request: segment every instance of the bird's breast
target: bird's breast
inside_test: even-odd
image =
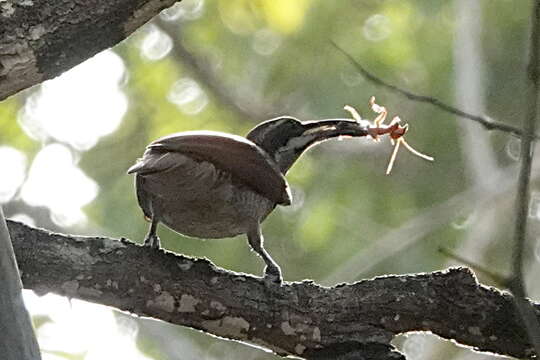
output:
[[[196,160],[186,155],[176,154],[176,166],[160,172],[143,175],[138,174],[137,184],[139,196],[139,202],[147,214],[156,212],[161,222],[177,232],[189,236],[203,238],[219,238],[235,236],[247,232],[248,227],[253,225],[253,221],[261,221],[271,212],[275,205],[272,201],[237,182],[230,173],[221,170],[209,162]]]

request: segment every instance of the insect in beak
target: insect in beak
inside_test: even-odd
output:
[[[410,152],[415,155],[429,161],[434,161],[434,158],[416,150],[405,141],[404,135],[408,132],[409,128],[408,124],[400,125],[401,119],[396,115],[388,125],[384,124],[386,118],[388,113],[385,107],[377,104],[374,96],[371,96],[368,103],[372,111],[378,114],[369,129],[369,136],[376,142],[380,142],[379,136],[387,134],[389,135],[391,143],[394,147],[387,167],[386,174],[390,174],[391,172],[401,144]],[[349,112],[354,120],[361,121],[361,117],[354,107],[347,105],[343,108]]]

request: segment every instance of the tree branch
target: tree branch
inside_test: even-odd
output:
[[[532,133],[524,133],[520,128],[500,122],[497,122],[487,117],[478,115],[471,114],[447,104],[437,98],[430,96],[416,94],[385,81],[370,72],[361,64],[348,53],[333,41],[331,41],[332,45],[346,57],[349,61],[365,79],[375,84],[400,95],[404,96],[410,100],[418,102],[430,104],[446,112],[478,123],[483,126],[486,130],[498,130],[511,133],[520,137],[529,137],[535,139],[540,139],[540,135]]]
[[[0,283],[2,287],[2,291],[0,291],[0,334],[0,351],[3,360],[41,360],[39,348],[28,312],[26,310],[22,296],[22,284],[7,226],[4,217],[2,207],[0,207]]]
[[[58,1],[37,0],[28,2],[16,1],[4,3],[0,9],[0,101],[24,89],[56,76],[89,58],[97,53],[118,43],[165,8],[174,4],[178,0],[102,0],[86,1],[64,0]]]
[[[537,351],[540,352],[540,326],[534,309],[525,298],[526,292],[523,272],[528,214],[530,198],[530,179],[533,156],[533,139],[526,137],[521,140],[521,166],[518,181],[518,186],[516,204],[516,212],[512,269],[513,278],[509,285],[512,292],[515,296],[516,305],[527,328],[528,334]],[[538,114],[538,107],[540,103],[540,0],[534,0],[531,18],[531,23],[527,88],[527,107],[523,127],[523,132],[529,134],[535,133]]]
[[[458,268],[432,273],[382,277],[326,289],[308,281],[287,284],[279,288],[267,288],[259,278],[218,269],[207,260],[195,259],[162,251],[153,251],[130,242],[98,237],[83,237],[54,234],[9,220],[8,224],[25,287],[40,293],[50,292],[107,305],[142,316],[146,316],[197,329],[222,337],[258,344],[281,355],[295,355],[310,359],[405,359],[389,344],[394,335],[412,331],[430,331],[444,338],[451,339],[479,350],[518,357],[531,357],[534,353],[510,295],[479,284],[468,269]]]

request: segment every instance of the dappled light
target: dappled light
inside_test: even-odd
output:
[[[168,100],[175,104],[184,113],[188,115],[195,115],[202,111],[208,103],[208,98],[197,82],[190,78],[185,77],[180,79],[173,84],[168,95]]]
[[[365,22],[363,26],[363,34],[366,39],[370,41],[376,42],[381,41],[387,38],[391,33],[391,24],[390,20],[387,16],[380,14],[375,14],[368,18]]]
[[[143,56],[147,59],[151,61],[159,60],[167,56],[172,48],[172,41],[170,37],[162,31],[155,26],[151,24],[146,27],[146,34],[143,39],[141,43],[141,52]]]
[[[177,3],[171,7],[162,11],[159,17],[166,21],[187,20],[195,20],[202,16],[204,9],[205,4],[205,0],[184,0]]]
[[[29,136],[42,142],[47,142],[54,139],[72,146],[78,150],[87,150],[94,146],[100,138],[114,131],[120,124],[127,109],[127,99],[120,89],[120,83],[125,75],[125,70],[123,62],[120,57],[110,50],[99,54],[55,79],[43,83],[38,91],[30,95],[18,119],[22,127]]]
[[[76,164],[72,152],[65,146],[58,144],[44,146],[35,157],[30,167],[27,179],[22,188],[21,197],[28,204],[34,206],[47,206],[51,211],[54,222],[62,226],[71,226],[85,221],[86,217],[81,208],[90,202],[97,196],[98,185],[84,173]]]
[[[517,162],[520,158],[521,146],[521,140],[515,137],[511,137],[507,142],[505,147],[507,156],[512,160]]]
[[[37,327],[41,347],[45,354],[44,359],[53,359],[57,358],[56,352],[69,354],[85,360],[106,360],[110,359],[151,360],[137,349],[136,341],[139,326],[135,320],[122,315],[116,315],[102,306],[92,304],[77,300],[70,300],[60,296],[49,294],[45,296],[39,297],[28,291],[24,295],[25,304],[35,316],[42,319]]]
[[[424,355],[425,351],[426,335],[424,334],[411,334],[407,335],[402,345],[401,349],[406,356],[410,360],[420,360],[425,359]]]
[[[24,153],[14,148],[6,146],[0,146],[0,159],[3,172],[2,175],[2,180],[0,183],[0,203],[4,203],[12,199],[15,194],[24,180],[26,172],[27,158]]]

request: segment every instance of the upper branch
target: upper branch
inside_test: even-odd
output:
[[[342,284],[332,288],[325,288],[308,281],[287,284],[275,289],[267,288],[259,278],[218,269],[207,260],[194,259],[167,252],[147,249],[130,242],[98,237],[80,237],[55,234],[9,220],[9,227],[25,287],[41,293],[51,292],[107,305],[139,315],[152,317],[202,330],[221,337],[256,343],[283,355],[295,354],[310,359],[345,359],[362,357],[368,359],[405,359],[389,345],[394,335],[411,331],[430,331],[440,336],[480,350],[523,358],[534,354],[509,294],[480,285],[468,269],[460,268],[434,273],[382,277],[350,284]]]
[[[500,122],[496,122],[489,118],[484,116],[471,114],[450,105],[435,97],[417,94],[404,89],[383,80],[370,72],[337,44],[332,41],[332,45],[344,55],[365,79],[377,85],[404,96],[410,100],[418,102],[430,104],[448,113],[467,119],[471,120],[481,125],[487,130],[498,130],[510,133],[522,137],[529,137],[535,139],[540,139],[540,136],[534,133],[524,133],[520,128]]]
[[[36,0],[32,1],[13,1],[3,2],[0,8],[0,101],[24,89],[56,76],[89,58],[97,53],[118,43],[165,8],[174,4],[178,0],[98,0],[86,1],[64,0],[51,1],[45,0]]]
[[[0,282],[2,285],[2,290],[0,293],[0,331],[2,335],[0,338],[0,352],[4,360],[41,360],[39,348],[32,326],[29,314],[24,305],[22,294],[22,285],[8,229],[5,220],[2,207],[0,205]]]
[[[530,180],[533,157],[534,144],[531,138],[523,138],[521,146],[521,166],[519,174],[516,204],[516,214],[514,236],[514,243],[512,267],[513,278],[510,284],[510,288],[515,297],[517,307],[527,328],[529,337],[535,346],[537,352],[540,352],[540,325],[535,316],[535,312],[526,299],[526,291],[523,270],[526,247],[527,223],[530,198]],[[528,70],[527,74],[526,111],[523,127],[523,133],[535,134],[538,118],[538,108],[540,101],[540,0],[534,0],[532,8]]]

